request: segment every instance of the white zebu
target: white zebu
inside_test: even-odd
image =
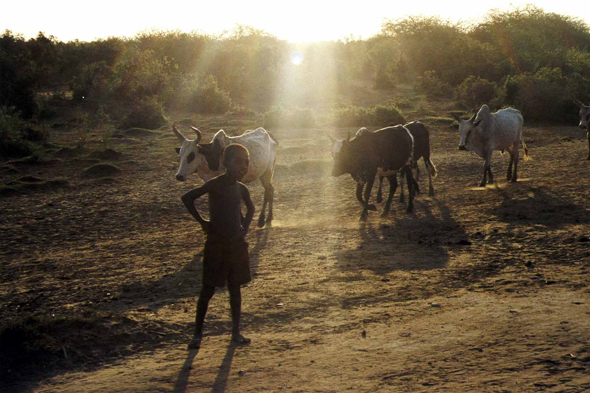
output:
[[[587,160],[590,160],[590,107],[575,98],[575,103],[580,106],[580,110],[579,114],[580,118],[579,128],[586,130],[587,135],[588,147],[588,153]]]
[[[493,151],[498,150],[503,152],[508,151],[510,155],[510,161],[507,173],[507,181],[517,182],[517,169],[519,154],[519,141],[523,147],[525,160],[529,160],[528,150],[522,136],[523,118],[518,110],[511,108],[501,110],[492,114],[488,106],[484,104],[476,115],[467,120],[463,120],[454,115],[459,122],[460,141],[459,150],[472,150],[485,160],[483,178],[480,186],[485,187],[487,180],[487,174],[489,174],[489,183],[493,183],[493,176],[491,170],[491,159]],[[511,171],[514,164],[514,172]]]
[[[203,181],[207,181],[225,172],[222,160],[222,155],[225,148],[231,144],[238,143],[248,148],[250,160],[247,174],[243,177],[242,182],[249,183],[259,178],[265,190],[262,210],[259,217],[258,226],[262,228],[265,224],[265,211],[268,202],[269,208],[266,224],[271,224],[273,217],[273,210],[274,188],[272,183],[276,159],[276,154],[278,143],[275,138],[262,127],[253,130],[249,130],[238,136],[230,137],[222,129],[217,132],[210,143],[200,143],[201,133],[196,127],[190,127],[197,133],[197,139],[189,140],[178,130],[175,123],[173,127],[174,133],[182,143],[181,148],[177,148],[180,158],[180,165],[176,175],[177,180],[184,181],[195,171]]]

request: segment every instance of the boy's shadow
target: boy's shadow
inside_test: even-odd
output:
[[[253,243],[252,236],[254,237],[255,245],[249,249],[250,261],[250,267],[252,275],[255,276],[257,270],[259,266],[260,256],[260,251],[266,247],[271,230],[272,232],[272,227],[267,226],[267,227],[257,230],[253,233],[251,233],[248,240],[251,245]]]
[[[214,393],[221,392],[225,392],[227,386],[227,382],[230,372],[236,348],[240,345],[233,342],[231,342],[227,348],[226,353],[222,362],[217,376],[212,386],[211,392]],[[182,393],[186,392],[190,375],[190,371],[192,368],[192,364],[199,351],[198,349],[189,351],[189,352],[176,381],[173,392],[178,393]]]

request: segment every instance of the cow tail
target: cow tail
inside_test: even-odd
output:
[[[523,136],[521,134],[521,141],[524,153],[524,157],[523,160],[526,161],[532,160],[528,152],[528,149],[525,143]]]
[[[279,144],[279,143],[276,137],[267,130],[266,131],[267,133],[276,144],[278,148]]]
[[[406,130],[410,138],[411,143],[409,165],[410,163],[410,168],[413,168],[415,163],[414,151],[414,147],[415,141],[413,136],[408,129],[404,127]]]
[[[428,160],[429,168],[431,176],[436,178],[438,173],[436,167],[430,158]]]

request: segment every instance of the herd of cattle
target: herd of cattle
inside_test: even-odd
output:
[[[332,154],[334,161],[332,175],[336,177],[348,173],[357,182],[356,197],[363,207],[360,219],[366,219],[369,210],[376,210],[375,205],[369,203],[372,188],[377,174],[380,178],[376,202],[382,202],[382,184],[384,177],[388,179],[390,190],[382,215],[386,216],[389,212],[393,196],[397,188],[397,174],[401,175],[401,191],[400,200],[404,200],[403,186],[404,176],[408,189],[408,212],[412,212],[414,195],[420,190],[417,180],[419,173],[417,161],[423,159],[429,178],[429,195],[434,195],[431,177],[436,177],[437,171],[430,157],[429,131],[423,123],[416,121],[403,125],[393,125],[371,132],[362,127],[351,140],[349,132],[346,139],[338,140],[328,135],[332,143]],[[277,139],[262,127],[247,131],[240,136],[230,137],[222,129],[216,133],[210,143],[201,143],[201,133],[196,127],[191,127],[198,136],[193,140],[187,139],[174,124],[173,131],[183,145],[176,150],[180,156],[180,166],[176,175],[177,180],[184,181],[195,171],[204,182],[223,173],[222,153],[229,144],[236,143],[244,145],[250,151],[250,162],[248,171],[242,181],[247,184],[259,178],[265,190],[263,205],[258,222],[258,226],[270,225],[273,218],[273,207],[274,189],[272,182],[278,145]],[[519,144],[522,144],[525,160],[529,159],[528,151],[522,134],[523,118],[518,110],[510,108],[493,113],[487,105],[483,105],[479,111],[467,120],[454,115],[458,122],[460,138],[459,149],[472,151],[484,159],[483,179],[479,185],[484,188],[487,183],[494,183],[491,168],[492,151],[509,152],[510,158],[506,180],[516,183],[519,154]],[[588,141],[588,160],[590,160],[590,107],[578,101],[580,108],[580,128],[586,129]],[[268,203],[269,209],[267,217],[264,212]]]

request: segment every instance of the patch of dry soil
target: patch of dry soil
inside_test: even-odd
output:
[[[143,137],[132,134],[113,142],[113,149],[123,154],[116,164],[120,171],[92,180],[83,175],[96,161],[84,162],[85,156],[64,154],[42,165],[19,166],[19,172],[0,171],[2,184],[30,175],[45,182],[57,178],[67,180],[69,186],[22,190],[0,195],[1,318],[10,320],[25,315],[43,318],[56,338],[56,351],[50,363],[34,363],[5,373],[4,391],[67,392],[196,392],[305,391],[326,392],[515,391],[580,392],[590,390],[590,199],[590,168],[583,136],[575,127],[525,128],[525,136],[533,161],[519,164],[519,183],[511,184],[504,181],[508,158],[494,152],[492,168],[498,182],[483,189],[476,187],[482,177],[482,160],[457,148],[458,135],[447,128],[431,128],[432,158],[440,174],[434,181],[435,197],[419,194],[414,215],[396,202],[387,219],[372,211],[367,222],[357,221],[360,211],[351,177],[330,178],[330,145],[322,130],[288,130],[273,132],[281,141],[275,185],[275,222],[271,228],[253,229],[248,236],[254,280],[243,289],[243,330],[253,343],[241,348],[230,343],[229,307],[226,290],[219,290],[210,306],[201,350],[186,351],[194,325],[194,311],[200,282],[203,235],[181,204],[179,195],[201,182],[195,177],[182,184],[173,178],[178,164],[172,132]],[[262,186],[249,184],[257,209],[262,202]],[[69,134],[62,132],[53,143],[67,145]],[[427,190],[427,179],[422,170],[421,189]],[[348,129],[328,130],[344,136]]]

